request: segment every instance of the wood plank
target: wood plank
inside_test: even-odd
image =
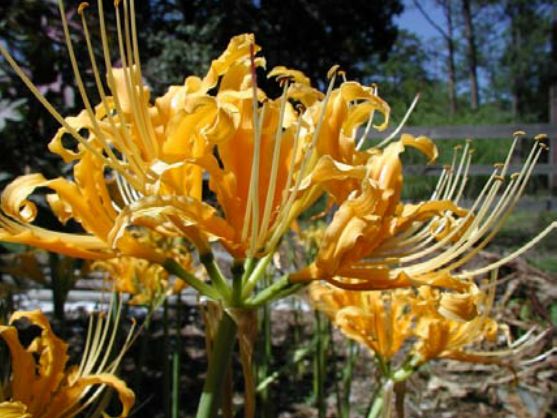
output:
[[[439,176],[444,168],[440,165],[424,166],[426,165],[409,165],[404,168],[404,174],[418,176]],[[542,175],[546,176],[552,174],[557,174],[557,166],[550,164],[537,164],[532,175]],[[489,175],[494,171],[493,165],[471,165],[470,170],[470,176]],[[522,165],[516,164],[512,164],[509,168],[509,173],[521,171]]]
[[[540,124],[505,124],[483,125],[465,125],[451,126],[419,127],[406,127],[400,132],[409,133],[415,136],[424,135],[436,140],[451,139],[507,139],[512,138],[513,133],[520,130],[525,131],[530,137],[542,133],[546,134],[550,137],[557,137],[557,123],[553,124],[548,123]],[[386,138],[395,128],[385,131],[381,136]]]

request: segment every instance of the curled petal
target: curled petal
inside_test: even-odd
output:
[[[22,244],[77,258],[89,259],[108,258],[113,256],[109,251],[105,242],[96,237],[89,235],[61,233],[33,226],[24,226],[18,225],[19,230],[13,233],[0,229],[0,241]]]
[[[128,416],[131,409],[135,401],[135,396],[132,390],[128,388],[124,382],[111,374],[105,373],[83,376],[63,387],[55,396],[44,414],[44,418],[55,418],[59,416],[60,411],[66,411],[69,406],[75,408],[92,386],[108,386],[117,392],[122,408],[119,417],[123,418]]]
[[[32,392],[28,390],[30,385],[32,385],[35,379],[35,361],[32,354],[24,348],[19,340],[17,330],[11,326],[0,326],[0,336],[4,341],[8,347],[11,357],[11,361],[12,373],[19,378],[12,381],[12,390],[14,399],[27,405],[31,402],[32,396]]]
[[[32,415],[27,412],[27,407],[23,403],[19,402],[2,402],[0,405],[0,415],[4,418],[32,418]]]
[[[478,310],[476,304],[478,301],[478,294],[470,292],[471,293],[443,293],[441,296],[438,309],[440,314],[449,319],[463,322],[470,321],[478,315]]]
[[[438,151],[437,147],[431,139],[427,137],[423,136],[415,137],[409,134],[402,134],[401,139],[402,145],[412,147],[417,149],[425,155],[428,159],[428,163],[432,163],[436,161],[438,157]]]
[[[349,137],[353,137],[360,126],[368,121],[373,112],[378,111],[384,114],[384,122],[380,125],[373,125],[373,127],[379,131],[386,129],[388,125],[388,114],[386,109],[382,107],[382,103],[378,97],[377,100],[365,102],[357,105],[353,107],[349,110],[348,115],[342,125],[342,133]]]
[[[340,203],[345,201],[350,193],[359,185],[366,175],[366,170],[365,166],[359,165],[354,166],[336,161],[329,155],[320,156],[320,158],[310,174],[302,181],[299,190],[303,191],[314,185],[320,185],[332,195],[336,201]]]
[[[384,115],[384,122],[380,125],[374,125],[375,128],[380,131],[384,130],[388,126],[390,113],[390,108],[387,103],[377,96],[373,88],[364,86],[355,82],[344,82],[340,89],[342,98],[347,102],[362,100],[367,106],[361,108],[367,110],[368,117],[370,111],[374,110],[378,111]],[[364,117],[366,112],[362,110],[357,111],[357,116],[353,117],[355,122],[363,118],[366,120],[368,119]],[[350,125],[354,125],[354,123],[350,123]]]
[[[298,83],[294,83],[289,86],[287,92],[287,97],[296,101],[298,101],[306,108],[308,108],[318,101],[324,99],[324,94],[318,90],[307,85]]]
[[[196,199],[185,196],[150,196],[134,203],[123,210],[118,217],[110,234],[110,241],[115,246],[120,246],[120,242],[125,236],[127,227],[134,225],[157,229],[163,233],[176,228],[184,228],[191,227],[211,236],[227,242],[233,241],[234,231],[230,225],[218,215],[217,211],[209,205]],[[165,223],[171,229],[166,229]],[[177,219],[179,223],[173,221]]]
[[[22,318],[29,320],[33,325],[38,326],[41,330],[40,338],[36,338],[28,349],[35,353],[39,356],[39,365],[32,387],[33,397],[31,403],[27,403],[30,412],[34,414],[39,413],[55,392],[65,376],[65,366],[68,359],[67,352],[67,344],[55,335],[46,316],[40,310],[26,312],[22,311],[18,311],[13,314],[10,319],[10,323]],[[19,400],[16,394],[14,392],[14,399]],[[29,386],[24,389],[29,392]]]
[[[6,187],[2,194],[0,203],[2,211],[13,218],[26,223],[31,222],[35,219],[37,213],[37,209],[35,204],[27,199],[30,194],[38,187],[42,187],[48,184],[48,180],[46,180],[42,174],[28,174],[17,178]]]
[[[268,78],[276,77],[278,79],[282,79],[284,78],[291,79],[293,82],[308,86],[312,85],[311,84],[310,80],[302,71],[290,69],[284,66],[275,66],[267,75]]]
[[[60,127],[57,132],[48,145],[49,150],[54,153],[60,155],[66,164],[78,159],[82,156],[84,151],[79,146],[77,152],[65,147],[62,140],[64,136],[71,133],[64,127]],[[65,118],[66,123],[76,132],[78,132],[83,129],[92,129],[92,123],[86,111],[84,109],[78,116]]]
[[[451,212],[457,216],[465,216],[468,212],[464,209],[458,206],[454,202],[447,200],[436,200],[415,204],[407,204],[400,207],[401,209],[397,216],[396,229],[400,231],[405,229],[414,222],[421,222],[446,213]]]
[[[227,71],[236,61],[250,57],[250,50],[253,50],[254,54],[260,50],[260,47],[255,44],[255,38],[253,34],[242,34],[232,38],[229,43],[228,47],[218,59],[212,61],[209,71],[203,80],[203,84],[208,88],[212,88],[217,84],[219,77],[226,73]]]

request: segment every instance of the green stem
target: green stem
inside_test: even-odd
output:
[[[234,264],[232,268],[232,273],[233,279],[231,305],[234,306],[240,306],[242,298],[242,290],[244,282],[243,280],[244,268],[241,264]]]
[[[262,392],[282,374],[291,370],[292,367],[301,363],[301,361],[307,357],[308,355],[313,353],[316,348],[316,338],[310,344],[310,345],[299,349],[295,351],[292,357],[289,357],[289,360],[285,363],[278,369],[262,380],[258,385],[256,389],[258,393]]]
[[[213,253],[208,253],[200,256],[200,260],[219,293],[220,293],[227,302],[230,298],[231,292],[226,280],[219,267],[215,260]]]
[[[278,280],[270,286],[267,287],[256,295],[251,298],[246,302],[245,307],[256,307],[262,305],[275,298],[277,294],[279,294],[283,292],[289,288],[289,286],[298,286],[296,285],[292,285],[289,280],[289,275],[284,275]]]
[[[256,264],[257,259],[253,258],[247,258],[244,262],[243,266],[244,270],[242,277],[243,283],[247,282]]]
[[[326,371],[326,357],[328,342],[328,329],[326,321],[320,312],[315,311],[315,324],[317,343],[314,367],[315,367],[314,380],[314,387],[316,403],[319,418],[325,418],[326,414],[325,389]]]
[[[346,368],[342,378],[343,384],[343,393],[341,407],[341,417],[348,418],[350,414],[350,398],[352,383],[352,379],[355,363],[357,359],[358,349],[358,344],[354,341],[350,340],[348,343],[348,355]]]
[[[177,296],[176,307],[176,346],[172,356],[172,391],[171,418],[179,418],[180,406],[180,368],[182,344],[181,336],[182,318],[182,302],[181,295],[180,292]]]
[[[383,391],[380,391],[380,393],[375,399],[370,409],[370,410],[369,414],[367,418],[378,418],[383,408],[384,402],[384,396]]]
[[[187,282],[190,286],[197,290],[202,294],[211,298],[217,300],[221,299],[221,294],[214,288],[201,280],[194,275],[187,271],[178,263],[174,260],[169,258],[162,265],[169,273],[173,274]]]
[[[222,393],[223,381],[231,360],[237,329],[236,322],[224,311],[220,321],[209,362],[208,371],[200,401],[199,402],[196,418],[212,418],[216,417],[219,409]]]
[[[169,348],[170,341],[169,337],[168,314],[168,300],[169,299],[165,298],[163,304],[163,345],[164,343],[163,352],[163,390],[164,418],[170,418],[170,394],[171,390],[170,377],[170,366],[169,359],[170,355]]]
[[[258,372],[260,381],[267,377],[269,372],[270,364],[272,354],[271,335],[270,308],[267,304],[263,306],[262,328],[263,334],[262,360]],[[263,418],[268,418],[272,416],[271,411],[271,404],[269,400],[269,391],[267,386],[264,387],[259,394],[261,400],[261,404],[260,406]]]
[[[272,259],[273,251],[260,260],[256,265],[253,271],[245,281],[242,292],[242,297],[245,298],[249,296],[261,278],[265,276],[265,272],[267,267]]]

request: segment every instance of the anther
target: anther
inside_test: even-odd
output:
[[[504,167],[504,163],[499,163],[501,162],[493,164],[493,167],[497,169],[502,169]]]
[[[327,74],[327,78],[330,79],[334,76],[340,73],[340,66],[338,65],[334,65],[328,70]]]
[[[87,2],[81,2],[78,7],[78,11],[77,9],[79,15],[82,15],[85,9],[89,7],[89,3]]]
[[[513,137],[525,136],[527,132],[520,130],[513,132]]]
[[[510,176],[511,179],[514,180],[515,180],[520,177],[520,173],[514,172],[516,173],[512,173]]]
[[[534,140],[539,142],[540,141],[544,141],[548,139],[548,135],[544,133],[540,133],[533,138]]]

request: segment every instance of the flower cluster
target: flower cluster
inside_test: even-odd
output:
[[[425,285],[412,289],[399,289],[387,291],[352,291],[334,288],[328,285],[315,283],[310,286],[309,293],[310,299],[317,309],[323,311],[343,334],[368,348],[376,359],[384,376],[397,380],[405,380],[420,366],[433,359],[449,359],[467,362],[513,366],[512,357],[518,358],[539,342],[544,332],[533,338],[531,334],[499,351],[476,351],[470,346],[486,342],[495,344],[509,333],[506,327],[490,317],[495,293],[494,281],[484,286],[490,290],[485,291],[471,282],[467,293],[458,293]]]
[[[367,345],[384,363],[393,358],[410,339],[414,340],[409,360],[413,367],[438,357],[483,361],[484,356],[462,350],[468,343],[494,337],[498,325],[488,317],[493,295],[481,291],[473,281],[526,250],[557,226],[555,222],[518,251],[488,265],[465,270],[471,260],[492,240],[517,203],[545,146],[542,135],[536,138],[520,172],[509,175],[509,165],[515,146],[524,134],[517,131],[506,161],[496,166],[470,208],[461,207],[472,156],[470,143],[455,151],[453,163],[445,168],[429,200],[418,203],[404,203],[400,197],[404,182],[401,155],[410,147],[420,152],[429,163],[435,161],[439,151],[429,138],[401,133],[402,125],[376,144],[369,140],[372,132],[383,132],[389,125],[390,109],[375,87],[348,80],[336,65],[328,72],[326,89],[318,90],[302,72],[281,66],[266,71],[266,63],[252,33],[233,37],[225,51],[213,61],[204,77],[188,76],[181,85],[170,86],[165,94],[154,99],[142,75],[133,0],[116,0],[115,5],[116,33],[111,37],[105,24],[103,1],[97,1],[103,62],[97,60],[86,16],[88,4],[83,2],[78,9],[89,59],[86,63],[77,61],[63,2],[58,1],[70,60],[84,109],[77,116],[63,117],[41,93],[1,42],[0,52],[30,90],[61,125],[48,148],[71,166],[71,176],[48,179],[36,172],[14,179],[0,197],[0,241],[23,244],[74,257],[92,260],[115,279],[117,290],[134,294],[134,302],[151,304],[172,292],[168,275],[175,275],[225,308],[221,343],[232,345],[237,326],[229,317],[240,318],[240,309],[257,307],[292,293],[312,281],[327,281],[312,288],[313,297],[347,335]],[[36,416],[38,410],[62,409],[72,414],[86,387],[92,385],[110,385],[118,391],[126,416],[132,397],[117,379],[96,371],[87,366],[65,373],[65,346],[55,338],[40,313],[21,313],[44,331],[27,350],[18,343],[14,327],[0,328],[12,354],[14,373],[27,376],[44,398],[33,398],[13,380],[10,401],[0,406]],[[285,236],[306,210],[322,199],[327,202],[326,213],[331,222],[312,239],[317,249],[300,269],[289,269],[282,278],[263,284],[262,278]],[[47,229],[34,223],[39,209],[30,197],[38,188],[48,190],[46,200],[62,226],[70,220],[83,228],[79,234]],[[223,247],[233,260],[231,280],[223,275],[212,250]],[[283,93],[273,98],[264,91],[257,77],[273,78]],[[89,96],[82,74],[91,73],[95,92]],[[208,280],[197,277],[194,259],[203,264]],[[214,347],[216,366],[225,364],[220,347]],[[226,367],[208,372],[214,385]],[[120,65],[113,66],[113,52]],[[41,359],[36,367],[33,354]]]
[[[160,264],[177,263],[172,253],[142,238],[153,231],[170,239],[183,238],[196,247],[203,261],[211,255],[211,243],[218,240],[238,262],[260,260],[273,253],[298,216],[325,194],[331,208],[337,208],[313,262],[288,278],[292,284],[321,278],[341,287],[356,289],[382,289],[425,284],[463,289],[461,278],[480,274],[504,262],[455,276],[453,272],[467,262],[491,240],[517,201],[544,146],[537,140],[521,172],[507,179],[508,161],[497,167],[470,210],[458,206],[466,184],[471,155],[468,143],[455,163],[444,171],[430,200],[416,205],[400,202],[403,177],[400,155],[408,147],[416,148],[431,162],[437,158],[437,150],[431,139],[404,134],[394,141],[395,133],[369,149],[361,149],[371,129],[384,130],[389,123],[389,105],[378,96],[377,88],[350,81],[335,67],[330,70],[328,88],[324,94],[312,86],[308,78],[298,71],[276,66],[266,75],[282,85],[282,95],[272,99],[258,86],[257,76],[265,67],[265,59],[257,56],[260,49],[251,33],[234,37],[225,52],[212,63],[205,77],[188,76],[182,85],[171,86],[163,96],[152,100],[142,77],[133,2],[123,2],[123,8],[116,2],[117,39],[120,67],[113,67],[102,2],[98,2],[101,40],[107,77],[104,84],[87,26],[85,2],[79,9],[100,104],[93,105],[86,91],[61,2],[60,9],[70,58],[85,109],[75,117],[63,118],[40,93],[2,45],[1,52],[31,90],[62,125],[48,148],[73,166],[73,178],[46,179],[42,174],[29,174],[15,179],[3,192],[1,201],[0,240],[29,245],[81,258],[98,259],[129,256]],[[48,188],[47,202],[62,224],[74,219],[84,228],[81,234],[58,232],[32,225],[38,210],[28,197],[36,188]],[[211,297],[229,300],[231,292],[226,282],[213,277],[215,292],[199,283],[194,286]],[[243,296],[249,295],[259,276],[252,277],[247,266]],[[77,143],[74,150],[64,140],[68,135]],[[208,179],[209,194],[204,189],[204,178]]]

